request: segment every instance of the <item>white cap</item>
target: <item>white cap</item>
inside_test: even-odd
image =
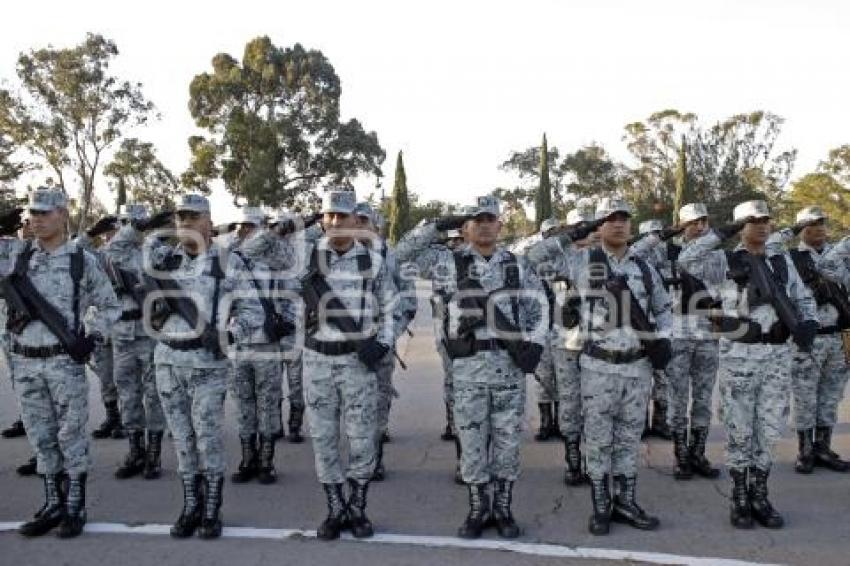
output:
[[[279,223],[294,218],[296,215],[286,207],[282,207],[277,210],[273,219],[273,223]]]
[[[690,203],[681,207],[679,213],[679,223],[685,223],[702,218],[709,217],[707,207],[702,203]]]
[[[492,215],[498,218],[500,215],[500,200],[493,196],[487,195],[477,197],[476,202],[471,213],[472,216],[478,216],[484,214]]]
[[[620,212],[628,214],[630,217],[632,214],[631,207],[626,202],[621,199],[609,197],[604,197],[597,203],[595,215],[596,219],[604,219],[616,213]]]
[[[256,226],[260,226],[264,223],[266,216],[265,212],[260,207],[246,206],[240,210],[239,220],[236,223],[243,224],[252,224]]]
[[[182,195],[181,202],[177,205],[176,210],[177,212],[184,211],[203,213],[210,213],[210,207],[208,199],[202,195],[189,193]]]
[[[351,214],[354,212],[356,204],[356,195],[353,190],[337,189],[326,191],[323,196],[321,213],[332,213]]]
[[[586,206],[585,208],[577,208],[569,211],[566,217],[566,224],[569,226],[573,226],[584,221],[591,221],[595,219],[595,214],[592,208],[588,209]]]
[[[549,218],[544,220],[541,224],[540,229],[540,233],[544,233],[552,229],[559,227],[559,223],[557,219],[553,218]]]
[[[808,206],[799,211],[796,216],[796,222],[798,223],[811,222],[828,218],[826,214],[820,206]]]
[[[771,216],[767,203],[761,200],[754,200],[750,201],[747,201],[736,206],[733,211],[733,221],[736,222],[752,217],[753,218],[770,218]]]
[[[660,220],[656,219],[652,219],[640,223],[638,231],[641,235],[652,232],[657,231],[662,231],[664,228],[663,224]]]

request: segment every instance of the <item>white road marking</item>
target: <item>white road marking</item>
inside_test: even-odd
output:
[[[599,559],[618,561],[636,561],[664,565],[693,566],[777,566],[769,564],[730,559],[707,557],[696,557],[662,553],[585,547],[572,547],[563,545],[539,543],[524,543],[515,541],[482,539],[466,540],[452,537],[385,534],[380,533],[369,539],[355,539],[349,535],[343,535],[342,539],[366,543],[389,544],[403,544],[427,547],[506,551],[527,555],[564,558]],[[316,538],[316,532],[311,530],[287,529],[269,529],[246,527],[224,527],[223,538],[269,539],[280,540],[295,537]],[[116,523],[90,523],[85,526],[85,532],[92,533],[169,536],[170,525],[155,524],[131,525]],[[16,530],[21,523],[9,522],[0,522],[0,532]]]

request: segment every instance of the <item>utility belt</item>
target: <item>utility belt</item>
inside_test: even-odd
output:
[[[12,353],[20,355],[27,358],[36,358],[41,359],[54,357],[59,355],[63,355],[67,353],[65,349],[61,344],[57,344],[46,346],[25,346],[13,341],[10,349]]]
[[[357,352],[362,341],[360,340],[336,341],[326,341],[315,339],[311,337],[305,337],[305,347],[318,353],[329,356],[338,356],[350,354]]]
[[[483,340],[474,339],[474,337],[467,338],[447,339],[445,342],[447,354],[451,360],[472,357],[477,353],[483,351],[495,351],[505,349],[500,340],[494,338]]]
[[[842,328],[837,325],[830,325],[832,326],[821,327],[817,329],[817,334],[821,335],[834,334],[842,332]]]
[[[750,336],[749,333],[739,338],[731,339],[731,341],[748,344],[784,344],[787,342],[790,335],[788,333],[776,332],[770,332],[766,333],[761,333],[760,335]]]
[[[131,309],[133,310],[123,311],[118,321],[132,321],[141,320],[142,316],[142,311],[139,309]]]
[[[161,340],[161,343],[175,350],[182,351],[189,351],[203,349],[205,348],[202,338],[198,337],[193,339]]]
[[[598,346],[594,343],[590,342],[586,342],[582,349],[582,353],[591,357],[597,359],[613,364],[620,365],[634,362],[646,357],[646,353],[643,348],[632,349],[623,351],[617,350],[609,350]]]

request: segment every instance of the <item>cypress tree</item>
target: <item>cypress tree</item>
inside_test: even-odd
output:
[[[406,175],[401,151],[399,151],[397,159],[393,189],[389,206],[389,228],[388,235],[389,239],[392,243],[396,243],[411,227],[409,196],[406,181]]]
[[[535,221],[536,229],[539,229],[543,221],[553,216],[551,186],[549,174],[548,153],[548,145],[546,135],[544,132],[540,155],[540,173],[539,186],[536,194],[535,203]]]
[[[684,203],[685,205],[685,199],[691,197],[688,185],[687,156],[687,144],[684,134],[681,139],[678,157],[678,162],[676,171],[675,186],[676,188],[673,206],[673,216],[672,220],[674,224],[678,223],[678,218],[679,210]]]

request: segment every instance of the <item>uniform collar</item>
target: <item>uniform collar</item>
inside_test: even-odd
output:
[[[55,256],[70,254],[76,251],[76,246],[69,238],[61,245],[51,252],[45,250],[38,239],[34,239],[32,244],[35,251]]]

